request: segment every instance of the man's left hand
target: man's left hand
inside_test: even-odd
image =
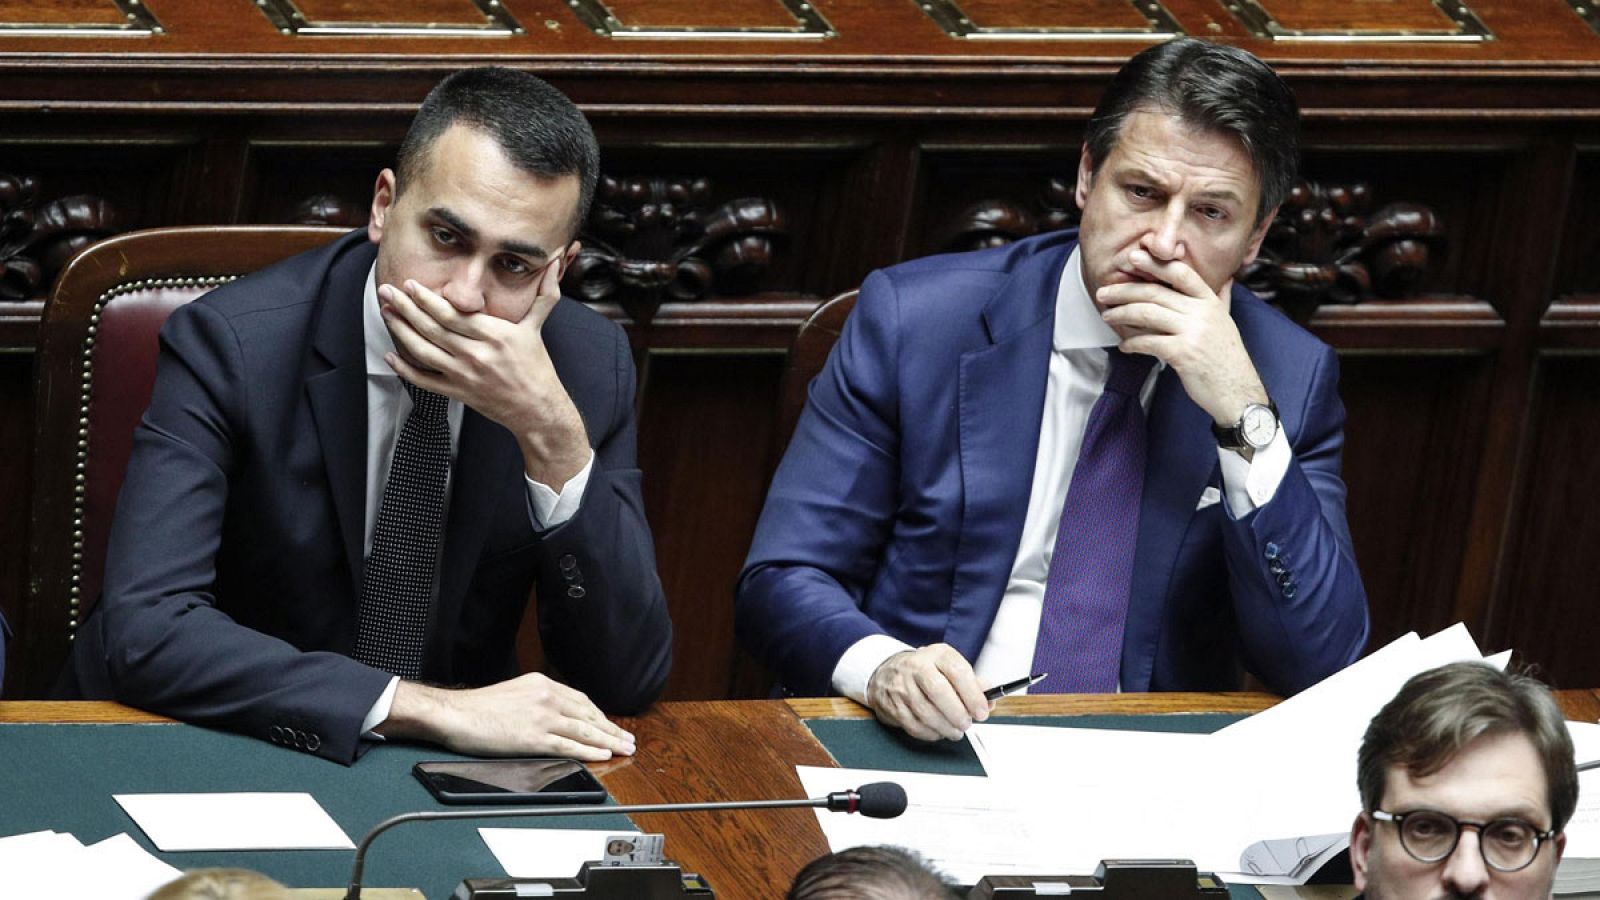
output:
[[[1096,299],[1103,309],[1103,319],[1125,337],[1119,347],[1125,352],[1153,355],[1174,369],[1191,399],[1222,426],[1236,424],[1248,403],[1267,404],[1268,395],[1230,315],[1228,302],[1218,296],[1192,267],[1180,260],[1160,261],[1141,249],[1130,253],[1132,264],[1155,281],[1120,283],[1100,287]]]
[[[561,260],[556,260],[542,274],[536,300],[521,320],[514,323],[485,313],[463,313],[437,293],[409,278],[400,286],[385,285],[378,287],[385,317],[400,353],[388,353],[385,360],[407,381],[459,401],[506,428],[519,440],[528,476],[557,490],[588,463],[591,453],[583,421],[554,368],[542,337],[542,328],[559,299]]]

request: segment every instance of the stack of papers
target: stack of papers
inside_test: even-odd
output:
[[[105,900],[141,900],[154,890],[180,876],[181,872],[144,851],[129,835],[122,833],[87,847],[70,834],[47,830],[0,838],[0,897],[54,897]]]
[[[1356,781],[1356,754],[1368,722],[1410,676],[1448,662],[1485,659],[1463,625],[1458,625],[1425,639],[1411,633],[1279,705],[1209,735],[1137,732],[995,724],[975,724],[967,735],[988,777],[964,777],[797,767],[804,789],[813,796],[875,780],[899,781],[907,790],[910,807],[900,819],[881,821],[818,812],[819,822],[833,850],[867,844],[896,844],[916,850],[952,878],[968,884],[987,874],[1089,874],[1103,858],[1184,858],[1235,883],[1296,885],[1348,845],[1348,832],[1361,807]],[[1568,856],[1600,858],[1600,784],[1597,780],[1568,830]],[[1600,726],[1571,723],[1580,760],[1600,758]],[[1503,669],[1508,653],[1484,660]]]

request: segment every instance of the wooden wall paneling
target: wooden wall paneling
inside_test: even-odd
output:
[[[244,171],[232,221],[251,223],[310,223],[357,227],[367,223],[375,180],[380,170],[394,166],[400,134],[390,140],[347,140],[291,141],[276,139],[251,139],[246,148]]]
[[[1081,134],[1066,134],[1061,141],[1021,141],[1005,145],[936,143],[923,147],[923,176],[915,219],[909,232],[908,258],[993,245],[1076,223],[1078,211],[1073,196]]]
[[[738,654],[733,629],[733,590],[764,498],[770,471],[783,357],[776,353],[718,353],[651,353],[641,397],[640,452],[646,510],[656,540],[657,562],[674,621],[674,666],[665,695],[670,699],[697,699],[766,693],[763,684],[731,685]]]
[[[1600,354],[1589,352],[1541,354],[1528,423],[1526,460],[1494,627],[1502,645],[1517,648],[1520,660],[1538,665],[1539,675],[1557,687],[1600,683],[1600,656],[1593,651],[1600,638],[1600,592],[1593,564],[1600,552],[1600,517],[1595,514],[1596,499],[1600,497],[1600,458],[1594,451],[1600,436]],[[1600,320],[1592,320],[1591,327],[1600,329]]]
[[[32,353],[0,351],[0,469],[6,474],[0,477],[0,610],[14,629],[21,618],[23,601],[26,595],[26,569],[28,541],[28,484],[32,467],[33,425]],[[6,680],[6,697],[15,696],[21,677],[14,675]]]
[[[1600,134],[1592,134],[1576,144],[1570,195],[1572,201],[1567,206],[1567,214],[1562,228],[1555,277],[1554,293],[1558,297],[1582,294],[1600,295]]]
[[[1505,348],[1498,356],[1487,413],[1497,425],[1486,436],[1478,483],[1473,487],[1474,511],[1465,535],[1466,549],[1458,582],[1458,612],[1463,621],[1484,623],[1487,627],[1475,636],[1486,646],[1513,646],[1498,607],[1505,604],[1512,586],[1507,579],[1508,549],[1516,537],[1510,529],[1518,481],[1528,477],[1537,459],[1528,453],[1530,413],[1536,373],[1539,323],[1552,296],[1556,254],[1570,196],[1574,153],[1570,141],[1544,136],[1515,156],[1508,170],[1500,207],[1493,212],[1498,238],[1487,250],[1490,261],[1482,294],[1501,310],[1506,320]]]
[[[1494,424],[1485,413],[1493,369],[1491,356],[1475,353],[1394,354],[1361,352],[1341,354],[1341,392],[1347,411],[1344,477],[1348,490],[1347,511],[1357,558],[1368,594],[1372,621],[1371,649],[1412,630],[1425,634],[1457,622],[1456,587],[1466,530],[1472,513],[1472,489],[1478,478],[1483,445]],[[1474,636],[1483,637],[1483,622],[1468,622]]]

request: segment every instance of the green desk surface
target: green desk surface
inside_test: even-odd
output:
[[[254,739],[178,724],[128,725],[0,724],[0,836],[43,830],[69,832],[86,844],[126,831],[153,853],[155,848],[111,796],[118,793],[163,792],[305,791],[311,793],[355,842],[380,820],[402,812],[451,808],[439,805],[409,773],[418,760],[459,758],[445,751],[401,745],[377,745],[350,768]],[[502,876],[504,872],[475,831],[479,827],[552,827],[636,830],[622,814],[601,814],[534,820],[431,822],[402,825],[376,839],[367,857],[364,882],[377,887],[415,887],[431,898],[447,898],[464,876]],[[353,855],[350,851],[165,852],[155,854],[179,869],[234,865],[260,871],[291,887],[343,887],[348,881]]]
[[[958,775],[983,775],[984,771],[968,741],[930,743],[915,741],[870,719],[810,719],[805,723],[841,767],[921,772]],[[1164,732],[1210,733],[1245,717],[1239,714],[1202,714],[1122,715],[1095,715],[1060,717],[997,717],[989,720],[996,723]],[[1241,900],[1261,900],[1261,894],[1251,886],[1229,885],[1230,895]]]

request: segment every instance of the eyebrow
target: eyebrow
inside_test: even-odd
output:
[[[1240,206],[1244,206],[1244,199],[1235,190],[1225,188],[1200,191],[1194,196],[1198,199],[1214,202],[1228,202]],[[1163,190],[1167,190],[1167,180],[1139,167],[1132,167],[1121,170],[1118,174],[1122,177],[1147,182],[1155,185]]]
[[[454,212],[444,207],[434,207],[429,210],[429,214],[441,220],[470,240],[480,240],[480,233]],[[499,249],[509,252],[538,259],[547,259],[550,253],[537,245],[514,240],[500,242]]]

